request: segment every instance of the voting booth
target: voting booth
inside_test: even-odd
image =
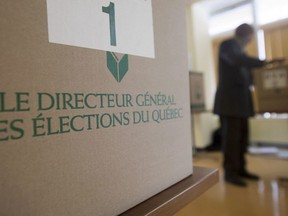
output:
[[[253,71],[255,87],[255,95],[254,100],[255,108],[256,112],[260,113],[269,112],[284,113],[288,113],[288,63],[282,63],[280,64],[276,64],[261,68],[257,69]]]
[[[201,112],[205,111],[205,94],[204,81],[204,77],[203,73],[198,72],[194,72],[190,71],[189,73],[190,87],[190,95],[191,111],[194,112]]]
[[[192,160],[190,118],[189,79],[187,60],[185,1],[161,0],[154,1],[148,0],[102,0],[98,1],[80,0],[2,0],[0,4],[0,23],[1,27],[0,54],[0,68],[1,72],[0,87],[0,215],[44,216],[59,215],[82,216],[86,215],[105,216],[117,215],[140,203],[192,174]]]

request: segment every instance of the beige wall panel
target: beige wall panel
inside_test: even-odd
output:
[[[288,58],[288,25],[284,27],[283,26],[282,33],[282,43],[283,43],[282,47],[283,53],[283,57]]]
[[[266,59],[272,59],[273,54],[272,53],[271,35],[266,33],[265,34],[265,45]]]
[[[277,58],[282,57],[288,57],[288,40],[287,42],[288,34],[288,22],[287,20],[283,20],[275,23],[269,24],[263,27],[264,32],[265,36],[265,47],[267,59]]]
[[[267,30],[265,32],[265,41],[266,55],[267,59],[277,58],[281,58],[285,56],[286,56],[288,43],[287,40],[287,32],[286,28],[285,28],[281,27],[283,28],[278,28]]]

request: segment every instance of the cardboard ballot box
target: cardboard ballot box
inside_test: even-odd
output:
[[[119,214],[151,197],[192,174],[192,156],[190,118],[190,113],[185,14],[186,1],[162,0],[120,0],[99,1],[83,0],[1,0],[0,7],[0,77],[0,216],[20,215],[25,216],[110,216]]]
[[[269,112],[274,112],[279,113],[288,112],[288,63],[282,64],[277,64],[269,66],[263,68],[259,68],[253,71],[254,75],[255,93],[254,101],[255,107],[256,112],[260,113]]]

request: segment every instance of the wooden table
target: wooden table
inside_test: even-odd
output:
[[[199,196],[206,191],[211,187],[218,182],[219,174],[217,169],[198,167],[193,167],[193,175],[186,178],[156,195],[134,207],[121,214],[120,216],[142,216],[146,215],[153,216],[169,216],[174,214]]]

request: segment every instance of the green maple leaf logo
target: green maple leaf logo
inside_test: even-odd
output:
[[[125,75],[128,71],[128,55],[126,54],[120,59],[114,54],[116,53],[111,52],[107,52],[107,66],[109,70],[113,76],[116,80],[117,82],[121,82]]]

